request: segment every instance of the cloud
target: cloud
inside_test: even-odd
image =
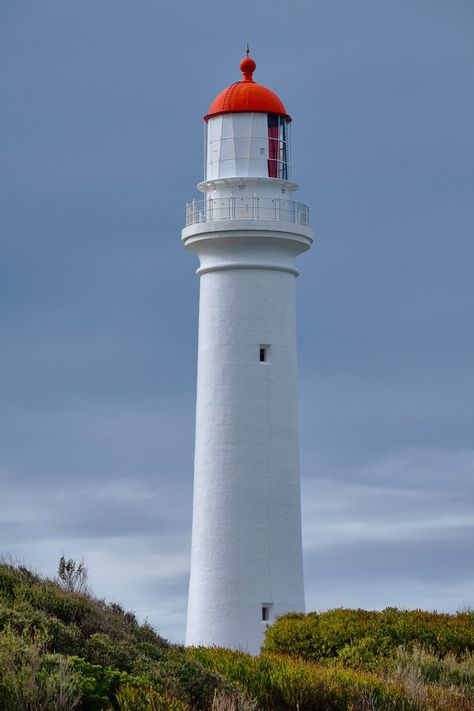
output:
[[[174,640],[183,639],[191,523],[198,289],[194,260],[179,244],[185,206],[202,176],[202,117],[214,95],[237,78],[244,37],[250,37],[257,62],[257,78],[280,93],[294,119],[292,131],[293,173],[310,208],[317,238],[313,249],[301,258],[298,299],[304,530],[308,607],[400,604],[451,609],[472,599],[472,422],[474,341],[473,330],[472,92],[468,91],[472,63],[471,4],[424,3],[300,3],[297,13],[279,14],[270,0],[255,4],[251,18],[223,4],[217,20],[213,3],[185,3],[170,4],[84,1],[74,9],[57,0],[33,5],[19,1],[2,8],[0,80],[2,86],[1,257],[1,367],[0,532],[2,547],[52,576],[60,554],[85,559],[94,591],[138,611]]]
[[[472,502],[474,450],[453,451],[427,448],[411,448],[389,454],[377,462],[352,471],[340,472],[338,478],[303,479],[303,531],[307,584],[307,603],[310,608],[332,607],[339,605],[354,606],[354,596],[361,606],[384,607],[388,605],[427,606],[453,611],[472,597],[473,568],[472,563],[472,547],[474,543],[474,509]]]

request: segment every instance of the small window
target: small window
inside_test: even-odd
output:
[[[260,344],[259,347],[259,359],[260,363],[269,363],[270,361],[270,346],[267,344]]]
[[[262,621],[268,621],[269,619],[269,610],[268,606],[262,606]]]
[[[259,347],[259,359],[260,363],[269,362],[269,356],[270,346],[266,344],[260,344]]]

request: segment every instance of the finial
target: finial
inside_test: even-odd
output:
[[[254,81],[252,76],[254,71],[255,71],[256,65],[255,61],[249,56],[250,49],[249,48],[249,43],[247,43],[246,53],[246,57],[243,58],[240,63],[240,68],[243,74],[243,80],[246,81],[252,82]]]

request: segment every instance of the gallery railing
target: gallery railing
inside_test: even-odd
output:
[[[241,197],[231,196],[223,198],[210,198],[206,200],[193,201],[186,204],[186,226],[204,222],[239,220],[260,220],[292,223],[309,226],[309,207],[303,203],[285,199],[255,196],[249,197]]]

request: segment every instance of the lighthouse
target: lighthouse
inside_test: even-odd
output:
[[[187,204],[183,245],[198,257],[200,286],[195,457],[191,565],[186,636],[186,645],[220,646],[258,653],[267,627],[278,616],[289,611],[304,611],[299,456],[295,290],[296,258],[311,247],[313,239],[307,206],[293,199],[298,185],[290,179],[290,117],[279,96],[253,79],[256,64],[248,54],[240,63],[242,78],[223,90],[214,100],[204,118],[206,134],[205,180],[197,185],[204,198]]]

